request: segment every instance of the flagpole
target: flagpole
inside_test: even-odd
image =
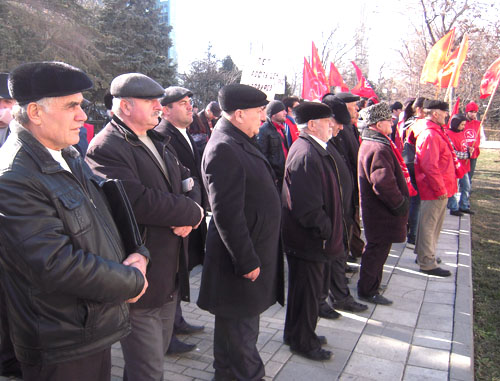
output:
[[[457,63],[454,68],[452,76],[449,83],[447,91],[445,95],[444,100],[446,100],[447,99],[452,87],[453,82],[454,83],[458,70],[458,59],[461,57],[463,49],[465,44],[464,42],[467,37],[468,39],[467,33],[465,33],[462,39],[457,57]]]

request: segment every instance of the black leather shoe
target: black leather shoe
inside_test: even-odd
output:
[[[459,209],[460,212],[467,214],[474,215],[475,213],[475,212],[469,209]]]
[[[347,262],[353,263],[357,263],[357,258],[355,257],[351,254],[349,254],[347,258]]]
[[[391,305],[393,302],[390,300],[379,294],[374,294],[376,295],[364,297],[358,295],[359,299],[370,303],[384,305]]]
[[[203,326],[192,325],[186,322],[179,328],[174,328],[174,333],[177,334],[192,334],[194,333],[203,331],[205,327]]]
[[[340,314],[332,308],[328,307],[328,309],[325,307],[320,307],[319,312],[319,317],[334,320],[340,318],[341,314]]]
[[[333,306],[335,309],[353,312],[362,312],[368,309],[368,306],[364,304],[359,303],[354,300],[350,300],[344,303],[334,303]]]
[[[457,210],[450,210],[450,215],[457,216],[463,216],[463,213],[461,211]]]
[[[172,337],[168,348],[166,354],[177,354],[189,352],[195,349],[197,345],[185,343],[181,341],[174,335]]]
[[[332,352],[324,349],[316,349],[318,350],[309,351],[305,351],[291,350],[295,353],[299,355],[315,361],[323,361],[330,360],[332,356]]]
[[[429,275],[430,275],[442,277],[447,277],[451,275],[451,272],[447,270],[437,267],[437,268],[430,270],[422,270],[422,269],[419,271]]]
[[[327,344],[327,340],[325,336],[317,336],[319,340],[321,345],[325,345]],[[289,338],[284,338],[283,340],[285,345],[290,345],[290,341]]]

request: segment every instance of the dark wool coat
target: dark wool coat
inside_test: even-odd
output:
[[[87,153],[86,161],[95,173],[107,178],[116,178],[121,180],[132,205],[137,222],[143,234],[145,243],[151,255],[151,262],[147,274],[149,286],[146,292],[137,303],[133,304],[130,308],[156,308],[172,300],[174,292],[178,286],[183,300],[189,301],[189,287],[187,271],[187,240],[175,235],[172,230],[171,226],[195,226],[201,219],[200,209],[192,199],[182,193],[180,181],[191,176],[188,169],[181,165],[165,139],[153,130],[148,131],[148,135],[164,159],[168,174],[168,180],[156,159],[150,151],[128,127],[116,117],[92,140]],[[199,201],[200,197],[198,183],[196,185],[191,198]],[[177,280],[177,272],[182,272],[181,283]]]
[[[197,147],[189,132],[187,134],[190,140],[193,149],[191,149],[184,136],[170,123],[163,118],[159,125],[154,129],[159,133],[166,138],[170,138],[169,143],[173,147],[178,158],[182,165],[189,169],[191,176],[196,177],[200,183],[201,191],[201,206],[206,210],[208,203],[208,198],[202,182],[201,169],[201,157]],[[189,236],[189,270],[195,266],[203,263],[205,242],[207,230],[207,225],[204,217],[199,227],[191,232]]]
[[[405,242],[407,233],[407,224],[409,208],[409,194],[407,185],[399,163],[391,148],[388,138],[374,130],[368,128],[363,131],[363,140],[359,152],[358,168],[359,178],[360,204],[365,234],[367,242],[382,243]]]
[[[202,173],[205,186],[207,190],[213,215],[209,225],[206,244],[206,251],[198,303],[199,307],[216,315],[232,318],[246,318],[260,314],[277,301],[283,305],[284,299],[283,256],[279,246],[280,234],[280,200],[273,178],[272,169],[254,141],[223,117],[219,120],[207,145],[202,161]],[[242,277],[260,266],[260,275],[254,282]]]
[[[359,134],[358,130],[356,126],[351,124],[352,125],[344,125],[342,130],[340,130],[337,136],[332,139],[333,142],[338,150],[346,159],[352,174],[353,179],[357,179],[358,175],[357,169],[358,167],[358,153],[360,145],[359,138]],[[354,201],[357,206],[358,203],[358,192],[357,181],[354,181]]]
[[[260,128],[257,140],[261,151],[268,160],[272,167],[280,189],[283,180],[285,164],[285,155],[283,149],[283,143],[287,147],[287,142],[283,140],[280,134],[276,129],[275,125],[268,119]],[[282,134],[285,134],[284,129]]]
[[[283,209],[283,239],[287,254],[296,256],[307,260],[325,262],[344,253],[344,226],[342,205],[337,168],[333,157],[310,136],[302,131],[290,149],[286,164],[282,195]]]

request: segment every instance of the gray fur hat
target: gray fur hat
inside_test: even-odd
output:
[[[392,113],[389,105],[385,102],[381,102],[370,106],[362,110],[363,118],[367,126],[375,125],[378,122],[386,120],[392,120]]]

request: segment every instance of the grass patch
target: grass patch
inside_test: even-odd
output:
[[[471,207],[476,213],[471,220],[472,242],[474,325],[475,367],[475,375],[477,380],[500,380],[500,223],[500,150],[487,149],[481,150],[473,180],[471,203]]]

